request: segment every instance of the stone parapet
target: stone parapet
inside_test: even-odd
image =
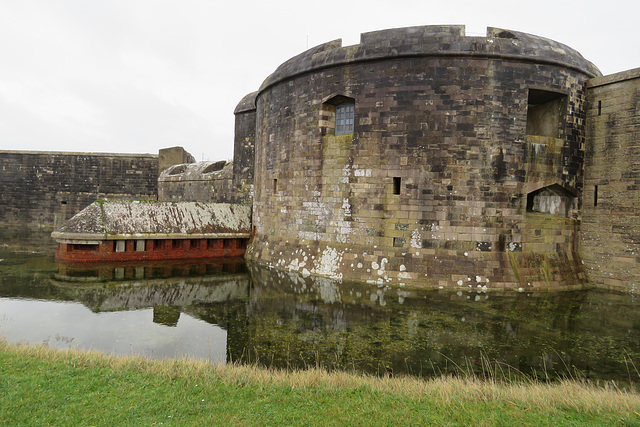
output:
[[[590,77],[601,76],[600,71],[575,50],[565,45],[549,39],[521,32],[488,27],[486,37],[465,37],[465,27],[459,24],[451,26],[425,26],[390,29],[361,34],[360,44],[351,46],[342,46],[342,41],[338,39],[310,49],[288,60],[263,82],[260,93],[277,83],[308,72],[318,71],[324,68],[354,64],[361,62],[428,56],[434,57],[461,56],[492,59],[519,60],[564,67],[580,72]]]

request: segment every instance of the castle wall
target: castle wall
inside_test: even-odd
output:
[[[47,234],[98,198],[157,198],[158,155],[145,154],[109,154],[87,153],[12,151],[1,150],[0,155],[0,228],[3,241],[10,240],[14,234],[21,230],[25,233],[41,231]]]
[[[182,147],[178,146],[174,147],[164,148],[159,150],[158,159],[158,173],[162,173],[163,171],[171,166],[178,164],[195,163],[195,158]]]
[[[584,150],[584,88],[587,78],[600,73],[572,49],[554,42],[521,33],[490,29],[488,38],[464,37],[464,27],[418,27],[363,34],[361,44],[342,48],[339,41],[316,47],[286,62],[264,82],[256,98],[256,141],[254,221],[256,235],[246,256],[251,260],[280,269],[347,280],[431,286],[547,287],[580,286],[583,280],[575,254],[575,229]],[[354,133],[335,136],[336,104],[352,101],[355,109]],[[541,126],[538,122],[554,112],[559,116]],[[554,209],[537,211],[529,206]],[[546,203],[556,197],[561,203]],[[558,196],[550,188],[561,188]]]
[[[233,163],[224,161],[213,162],[210,161],[175,165],[168,168],[159,175],[158,182],[158,199],[162,201],[190,201],[224,203],[237,203],[237,196],[233,186]]]
[[[587,99],[587,155],[585,164],[584,199],[582,210],[581,239],[580,252],[589,280],[601,286],[617,289],[637,290],[640,285],[640,181],[640,107],[640,67],[629,71],[592,79],[588,82]]]
[[[238,203],[252,204],[254,177],[255,149],[256,113],[256,106],[255,104],[257,92],[254,92],[244,97],[234,111],[235,119],[234,154],[233,184],[239,196]]]

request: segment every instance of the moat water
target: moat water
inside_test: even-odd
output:
[[[241,260],[224,260],[116,266],[77,266],[56,264],[52,255],[16,251],[0,247],[0,337],[12,342],[49,345],[58,348],[82,348],[123,355],[136,354],[157,358],[183,357],[205,359],[214,363],[241,362],[280,368],[321,367],[386,375],[409,374],[423,376],[471,372],[482,375],[497,369],[508,375],[517,372],[545,380],[564,376],[624,382],[640,382],[640,299],[637,295],[592,291],[552,292],[491,292],[467,286],[456,290],[421,290],[361,284],[348,284],[249,267]]]

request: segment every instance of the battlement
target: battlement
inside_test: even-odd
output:
[[[582,73],[589,77],[594,77],[602,75],[597,67],[575,50],[561,43],[545,38],[521,32],[488,27],[486,37],[466,37],[464,24],[451,26],[425,26],[401,28],[362,33],[360,44],[351,46],[342,46],[342,40],[338,39],[312,48],[290,59],[277,68],[262,84],[259,93],[280,82],[302,74],[326,68],[362,62],[398,58],[432,56],[462,56],[517,60],[563,66]]]

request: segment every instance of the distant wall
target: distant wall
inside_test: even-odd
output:
[[[163,171],[158,179],[158,199],[162,201],[187,201],[229,203],[237,203],[232,183],[233,163],[224,161],[213,162],[209,161],[204,162],[180,164],[172,166]]]
[[[587,85],[586,132],[586,151],[580,251],[589,280],[601,286],[636,291],[640,285],[640,191],[640,147],[638,143],[640,135],[640,68],[593,79]]]
[[[0,150],[0,237],[3,242],[18,234],[40,231],[46,233],[61,225],[65,221],[98,198],[157,198],[158,156],[150,154],[120,154],[14,151]]]
[[[178,146],[174,147],[166,148],[159,150],[158,161],[158,173],[162,172],[169,167],[178,164],[191,163],[195,163],[195,158],[182,147]]]

